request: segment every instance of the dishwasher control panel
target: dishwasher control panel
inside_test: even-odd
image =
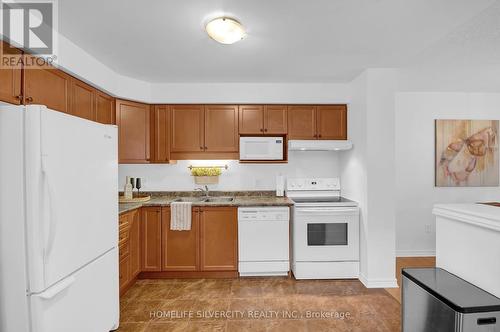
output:
[[[270,221],[289,221],[289,207],[243,207],[238,209],[238,221],[261,221],[265,220]]]

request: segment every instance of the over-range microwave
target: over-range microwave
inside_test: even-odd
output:
[[[240,137],[240,160],[283,160],[284,137]]]

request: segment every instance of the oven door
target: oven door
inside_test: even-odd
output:
[[[359,209],[356,207],[295,207],[295,211],[293,223],[293,253],[295,261],[354,261],[359,260]]]

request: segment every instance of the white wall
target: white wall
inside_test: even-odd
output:
[[[210,185],[210,190],[236,191],[241,190],[276,190],[276,176],[281,174],[287,177],[331,177],[339,175],[339,152],[294,151],[290,151],[287,164],[241,164],[234,160],[221,161],[182,160],[173,165],[119,165],[120,189],[124,184],[126,176],[141,177],[145,180],[143,190],[160,191],[189,191],[201,186],[194,184],[188,165],[228,165],[229,169],[223,170],[217,185]]]
[[[152,84],[151,99],[153,103],[266,103],[282,103],[286,104],[301,103],[348,103],[350,99],[350,84],[320,83],[216,83],[184,83],[160,84]]]
[[[210,185],[210,190],[234,191],[245,190],[275,190],[275,177],[280,174],[286,177],[332,177],[339,176],[339,152],[290,151],[289,156],[289,162],[285,164],[240,164],[236,161],[179,161],[174,165],[119,165],[119,173],[120,189],[124,184],[126,176],[139,177],[143,178],[143,190],[158,191],[190,191],[199,186],[194,184],[193,179],[190,175],[189,165],[229,165],[228,170],[223,170],[218,185]]]
[[[343,192],[346,197],[352,198],[359,202],[361,210],[360,253],[360,280],[368,287],[392,287],[396,285],[395,274],[395,244],[394,203],[394,95],[396,84],[396,71],[392,69],[368,69],[352,82],[352,98],[348,115],[349,137],[354,141],[354,149],[341,156],[341,173],[343,184]]]
[[[435,251],[435,222],[431,212],[434,203],[464,202],[474,202],[488,200],[500,201],[500,191],[499,187],[481,188],[438,188],[434,186],[434,155],[435,151],[434,142],[434,119],[500,119],[500,94],[496,93],[433,92],[401,92],[396,94],[396,114],[395,119],[396,137],[395,141],[396,161],[396,210],[397,254],[401,256],[433,255]],[[428,234],[425,230],[426,224],[432,228]]]
[[[89,54],[84,50],[62,35],[58,34],[57,58],[56,63],[61,69],[114,96],[138,101],[147,102],[151,101],[151,87],[150,83],[142,81],[121,75],[115,72],[100,62]]]

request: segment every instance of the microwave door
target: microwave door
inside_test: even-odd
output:
[[[282,148],[282,144],[277,144],[276,139],[266,138],[242,138],[240,142],[240,160],[281,160],[283,157]],[[281,146],[280,151],[279,152],[276,146],[277,145]],[[277,139],[281,141],[280,137]]]

